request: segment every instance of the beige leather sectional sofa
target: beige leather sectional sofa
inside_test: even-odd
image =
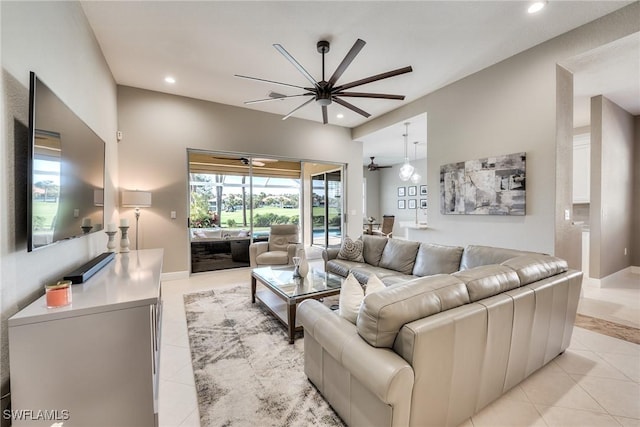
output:
[[[330,252],[324,256],[332,271],[347,268],[365,282],[369,274],[381,275],[388,288],[364,297],[355,325],[317,301],[308,299],[299,305],[298,314],[304,328],[305,373],[346,423],[353,426],[457,426],[563,352],[570,343],[582,281],[582,272],[568,269],[566,261],[549,255],[480,246],[470,246],[464,249],[413,242],[404,242],[390,247],[390,253],[370,247],[364,258],[373,262],[380,256],[377,265],[333,259],[333,266]],[[405,243],[416,246],[414,262],[410,270],[407,255]],[[404,265],[404,270],[387,269],[392,259],[396,266]],[[391,238],[385,246],[397,240]]]

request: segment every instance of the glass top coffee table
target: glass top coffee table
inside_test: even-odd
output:
[[[302,301],[309,298],[320,299],[339,294],[344,278],[333,273],[310,269],[305,278],[293,278],[293,266],[286,267],[262,267],[253,269],[251,281],[251,299],[254,304],[257,299],[288,328],[289,343],[293,344],[295,331],[302,329],[301,325],[296,324],[296,313],[297,305]],[[257,283],[263,284],[266,289],[257,291]]]

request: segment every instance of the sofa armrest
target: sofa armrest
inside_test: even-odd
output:
[[[318,301],[310,299],[301,303],[298,308],[298,316],[304,328],[305,335],[310,334],[322,347],[363,385],[383,402],[394,406],[405,403],[410,401],[414,380],[413,368],[401,357],[389,348],[373,348],[359,336],[354,325]]]
[[[324,265],[325,271],[329,271],[327,269],[327,263],[329,260],[336,259],[338,254],[340,250],[339,248],[326,248],[328,249],[324,249],[322,253],[322,257],[324,261]]]
[[[250,267],[257,267],[256,257],[261,254],[268,251],[268,242],[257,242],[250,244],[249,249]]]

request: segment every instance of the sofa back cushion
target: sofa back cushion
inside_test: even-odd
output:
[[[384,347],[391,348],[400,329],[405,324],[424,317],[468,303],[469,297],[465,284],[456,277],[449,275],[437,275],[424,277],[388,287],[380,291],[365,296],[361,306],[356,325],[359,335],[371,345],[375,347]]]
[[[517,272],[507,266],[497,265],[492,265],[480,266],[452,274],[466,285],[471,303],[518,287],[521,285]]]
[[[553,256],[542,254],[532,254],[530,255],[522,255],[502,262],[502,266],[507,266],[515,271],[519,277],[522,286],[549,277],[559,274],[568,270],[568,266],[567,261]]]
[[[384,249],[389,239],[385,237],[381,236],[377,236],[362,234],[363,245],[363,253],[364,261],[368,264],[374,266],[378,266]]]
[[[512,249],[473,245],[469,245],[464,250],[460,265],[460,270],[464,270],[484,265],[495,264],[499,264],[509,259],[517,256],[535,254],[534,252],[529,252]]]
[[[438,274],[448,274],[453,273],[459,270],[462,254],[464,249],[462,247],[438,245],[426,243],[422,243],[418,250],[415,263],[413,270],[413,275],[420,276],[426,276]]]
[[[397,271],[408,275],[412,274],[418,249],[421,243],[395,239],[389,239],[383,250],[381,258],[378,266],[381,267]]]

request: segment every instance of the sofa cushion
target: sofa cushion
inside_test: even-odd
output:
[[[387,287],[381,291],[365,296],[358,316],[356,325],[359,335],[374,347],[384,347],[391,348],[400,329],[405,324],[424,317],[468,303],[469,299],[467,288],[463,282],[451,275],[437,275],[418,278],[411,281]]]
[[[452,275],[464,282],[467,288],[471,303],[515,288],[520,287],[520,280],[517,273],[512,269],[508,267],[496,264],[481,266],[458,272]]]
[[[535,254],[534,252],[530,252],[511,249],[474,245],[469,245],[464,250],[461,261],[459,270],[464,270],[484,265],[495,264],[499,264],[511,258],[522,255],[528,255]]]
[[[399,274],[384,276],[386,277],[381,278],[382,281],[386,286],[390,286],[395,285],[399,283],[404,283],[411,280],[418,278],[418,276],[410,275],[406,275],[398,273]]]
[[[357,280],[362,284],[366,284],[371,276],[376,276],[384,281],[387,277],[394,276],[405,276],[400,273],[396,271],[387,269],[380,267],[376,267],[365,264],[364,265],[354,266],[353,267],[350,272],[353,273]]]
[[[268,252],[264,252],[256,256],[256,263],[259,265],[287,265],[289,261],[288,253],[285,251],[270,251]]]
[[[333,273],[337,274],[343,277],[347,277],[353,268],[360,267],[366,267],[366,264],[353,261],[349,261],[340,259],[329,260],[326,264],[326,270]]]
[[[420,245],[420,242],[415,242],[396,239],[389,239],[385,246],[378,266],[381,267],[397,271],[408,275],[412,274],[417,252]]]
[[[456,246],[448,246],[426,243],[422,243],[418,250],[415,263],[413,270],[413,275],[418,276],[426,276],[438,274],[448,274],[456,272],[460,269],[460,262],[464,248]]]
[[[389,239],[385,237],[379,236],[367,235],[363,235],[362,238],[364,246],[363,247],[363,254],[365,262],[373,266],[378,266],[384,249]]]
[[[363,241],[360,239],[354,240],[347,236],[343,240],[340,250],[337,256],[338,259],[342,259],[350,261],[361,262],[365,261],[362,253],[363,251]]]
[[[384,284],[378,279],[374,275],[365,288],[361,285],[353,275],[349,274],[342,284],[339,299],[339,315],[348,320],[352,323],[356,324],[357,317],[363,300],[366,295],[379,291],[385,288]]]
[[[567,271],[568,267],[567,261],[550,255],[540,254],[533,254],[529,255],[522,255],[502,262],[502,265],[512,268],[518,275],[522,286]]]

